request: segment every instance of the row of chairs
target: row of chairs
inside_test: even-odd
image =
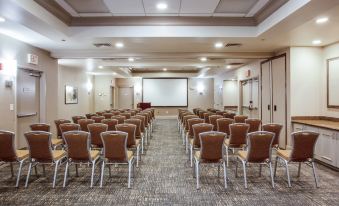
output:
[[[0,131],[0,162],[10,163],[12,176],[14,176],[13,167],[13,163],[19,162],[19,166],[16,183],[16,187],[18,187],[23,164],[27,159],[29,163],[28,173],[26,179],[25,187],[27,188],[32,168],[34,168],[37,175],[37,165],[42,165],[44,174],[46,164],[54,166],[53,188],[55,187],[57,175],[58,167],[62,164],[66,163],[65,173],[63,185],[65,188],[70,165],[74,164],[76,169],[76,174],[78,177],[78,165],[85,164],[92,165],[91,182],[91,187],[93,186],[93,182],[95,167],[98,162],[102,162],[101,173],[100,187],[102,187],[105,165],[109,166],[109,174],[111,174],[110,164],[128,164],[129,169],[128,180],[128,186],[130,189],[131,177],[131,173],[134,172],[134,162],[139,167],[140,145],[143,155],[143,139],[146,135],[150,139],[153,128],[154,119],[154,109],[134,112],[130,111],[119,111],[119,114],[110,117],[113,118],[119,115],[124,117],[120,123],[117,119],[109,119],[108,115],[98,123],[94,121],[95,117],[101,117],[100,114],[87,115],[83,118],[79,116],[73,117],[73,124],[68,120],[56,120],[55,122],[57,129],[57,138],[52,138],[50,131],[50,125],[41,123],[30,125],[31,131],[24,134],[28,144],[28,150],[15,150],[15,134],[7,131]],[[136,155],[136,162],[134,157],[133,150]],[[109,114],[106,110],[104,114]],[[56,148],[61,146],[61,150]]]
[[[245,116],[239,116],[245,123],[235,123],[237,115],[232,119],[215,114],[209,116],[208,122],[188,110],[179,110],[178,119],[178,129],[181,136],[185,137],[186,148],[186,153],[188,144],[190,148],[189,158],[191,167],[193,167],[193,159],[194,157],[195,169],[194,169],[197,180],[197,189],[199,189],[199,164],[204,163],[213,163],[218,165],[218,177],[220,172],[220,166],[224,167],[225,188],[227,187],[226,174],[226,166],[228,166],[229,150],[233,151],[238,150],[236,158],[236,177],[237,175],[237,166],[238,160],[242,162],[243,166],[245,188],[247,188],[246,165],[249,163],[256,163],[260,165],[259,169],[261,174],[262,165],[267,165],[270,169],[272,187],[274,188],[274,177],[276,173],[277,165],[280,160],[285,164],[288,182],[288,186],[291,187],[288,165],[291,161],[299,163],[298,172],[298,177],[300,174],[301,163],[304,162],[312,166],[316,186],[318,187],[318,182],[314,164],[314,148],[319,134],[314,132],[308,131],[292,133],[292,150],[280,150],[278,144],[282,125],[276,124],[264,124],[260,130],[261,121],[256,119],[249,119]],[[274,173],[272,171],[272,148],[276,153],[276,157]],[[224,157],[226,152],[226,161]]]

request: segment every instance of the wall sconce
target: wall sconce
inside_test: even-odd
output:
[[[135,89],[135,92],[137,96],[140,96],[142,91],[142,89],[141,85],[136,85],[134,89]]]
[[[86,86],[87,87],[88,95],[90,95],[93,88],[93,85],[91,81],[89,80],[88,79]]]
[[[203,95],[204,94],[204,90],[205,88],[203,84],[198,84],[197,87],[197,91],[199,95]]]

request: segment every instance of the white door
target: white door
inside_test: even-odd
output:
[[[122,87],[118,88],[118,108],[121,109],[132,109],[134,106],[134,91],[133,87]]]
[[[270,123],[271,121],[271,83],[270,66],[270,62],[268,61],[264,63],[262,63],[261,68],[261,119],[263,124]]]
[[[34,123],[39,123],[40,119],[40,73],[38,73],[24,69],[18,69],[17,72],[17,120],[16,147],[19,148],[26,147],[27,143],[24,136],[24,133],[30,131],[30,125]]]
[[[242,90],[242,101],[241,114],[246,116],[251,117],[251,112],[249,106],[250,108],[251,94],[252,80],[249,80],[241,82]]]
[[[283,129],[281,132],[281,137],[279,141],[279,145],[282,149],[286,147],[286,132],[287,127],[286,122],[287,118],[286,99],[286,69],[285,56],[281,56],[283,57],[276,58],[271,61],[272,83],[272,122],[274,123],[278,123],[283,125]]]
[[[316,147],[316,151],[318,154],[318,159],[328,164],[335,166],[336,164],[335,156],[335,152],[336,140],[335,141],[336,135],[334,131],[321,129],[320,131],[320,135],[317,142],[318,145]]]

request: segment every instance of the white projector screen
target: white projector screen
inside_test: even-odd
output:
[[[143,102],[150,102],[152,106],[175,107],[187,107],[188,103],[188,79],[184,78],[178,79],[144,78],[143,81]]]

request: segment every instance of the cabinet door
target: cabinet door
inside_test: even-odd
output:
[[[303,131],[303,125],[302,124],[294,123],[293,126],[293,131],[296,132]]]
[[[330,130],[321,129],[319,138],[317,142],[316,149],[316,158],[328,164],[335,166],[336,164],[335,156],[336,154],[335,148],[336,146],[336,133]]]
[[[261,119],[263,124],[270,123],[271,123],[271,92],[271,82],[270,65],[270,61],[261,64]]]

